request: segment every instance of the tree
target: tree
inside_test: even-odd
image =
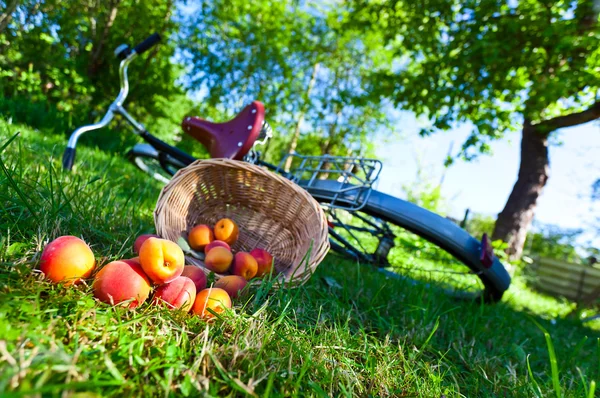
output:
[[[323,5],[317,1],[267,0],[251,2],[237,0],[197,2],[197,9],[185,18],[188,29],[181,31],[180,38],[183,58],[191,65],[187,87],[201,92],[206,103],[232,113],[251,100],[257,99],[265,103],[268,119],[279,135],[273,145],[283,152],[296,151],[311,154],[355,154],[369,147],[368,137],[389,126],[380,98],[368,96],[370,80],[366,79],[367,73],[377,62],[384,62],[383,50],[370,51],[365,43],[376,39],[368,35],[361,39],[355,32],[342,28],[344,3],[338,1]]]
[[[508,243],[510,257],[519,257],[540,196],[549,176],[548,146],[550,137],[559,129],[589,122],[600,117],[600,72],[597,65],[600,60],[598,13],[600,9],[592,0],[579,1],[523,0],[514,1],[476,0],[394,0],[385,2],[356,0],[353,14],[354,21],[366,29],[386,32],[384,44],[394,48],[398,60],[392,69],[378,71],[372,76],[381,83],[377,93],[391,97],[398,105],[430,118],[432,127],[422,130],[425,135],[441,130],[447,130],[455,124],[470,121],[475,126],[472,134],[464,144],[460,156],[469,159],[479,152],[490,152],[490,141],[501,139],[507,131],[521,127],[521,159],[517,181],[502,212],[498,216],[493,236]]]
[[[113,50],[121,43],[135,45],[154,32],[160,32],[164,38],[163,43],[145,54],[130,66],[131,88],[128,104],[133,115],[141,116],[147,112],[167,118],[171,116],[160,108],[160,99],[183,94],[175,83],[181,71],[180,67],[170,62],[175,50],[174,42],[169,41],[169,37],[178,26],[172,17],[175,6],[174,1],[92,0],[69,2],[54,0],[24,0],[17,2],[10,0],[4,14],[0,14],[0,21],[8,21],[4,30],[0,29],[0,92],[3,97],[15,99],[23,96],[28,102],[43,103],[57,110],[58,114],[70,119],[69,127],[96,119],[118,92],[118,63],[113,55]]]

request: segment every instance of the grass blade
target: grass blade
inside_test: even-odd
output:
[[[532,321],[544,334],[547,346],[550,361],[552,381],[554,390],[557,398],[562,398],[562,393],[560,385],[560,381],[558,367],[556,355],[550,334],[543,327],[543,326],[536,321],[532,319]]]
[[[13,141],[19,136],[20,132],[17,132],[17,133],[7,140],[8,141],[1,146],[3,147],[0,147],[0,154],[10,145],[12,141]]]

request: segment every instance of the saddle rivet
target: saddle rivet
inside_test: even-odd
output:
[[[242,142],[238,142],[237,146],[238,144],[238,147],[242,147]]]
[[[252,109],[251,113],[254,114],[256,113],[256,109]]]
[[[248,130],[251,130],[252,129],[252,125],[249,125],[248,128]]]

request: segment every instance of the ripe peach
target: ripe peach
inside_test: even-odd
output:
[[[270,274],[273,263],[273,257],[270,253],[263,249],[256,248],[249,252],[255,259],[257,263],[258,267],[257,274],[256,272],[256,277],[260,277]]]
[[[197,292],[206,288],[207,280],[206,275],[202,269],[196,266],[192,265],[186,265],[181,275],[190,279],[194,282]]]
[[[232,299],[238,297],[240,292],[246,287],[247,283],[246,279],[240,276],[236,275],[230,275],[221,278],[215,282],[214,287],[216,288],[220,288],[226,291]]]
[[[144,234],[137,237],[134,243],[133,249],[135,253],[139,255],[141,246],[147,239],[151,237],[160,238],[158,235],[154,234]]]
[[[223,247],[215,247],[207,253],[204,261],[206,266],[210,270],[218,273],[222,273],[227,271],[230,267],[233,259],[233,254],[227,249]]]
[[[196,226],[189,232],[188,237],[188,242],[190,246],[193,250],[202,250],[207,245],[211,243],[214,239],[214,235],[212,229],[207,225],[202,224]]]
[[[241,276],[247,280],[251,279],[256,275],[258,270],[258,266],[257,262],[253,256],[248,253],[244,252],[239,252],[235,254],[232,266],[232,274]]]
[[[215,226],[214,230],[215,238],[219,240],[223,241],[230,245],[234,243],[238,239],[239,231],[237,224],[233,220],[225,218],[218,221]]]
[[[131,260],[121,260],[111,262],[102,268],[96,275],[93,284],[93,288],[94,296],[103,302],[115,305],[127,300],[132,300],[129,304],[129,308],[134,308],[142,304],[147,298],[151,289],[151,285],[150,281],[140,265]]]
[[[197,293],[195,301],[191,311],[195,314],[199,315],[204,319],[210,319],[215,316],[207,310],[210,309],[216,313],[219,314],[232,307],[231,298],[225,290],[218,288],[207,288]]]
[[[186,312],[189,312],[195,300],[196,294],[196,289],[193,281],[187,277],[181,276],[168,283],[162,285],[157,288],[154,296],[153,303],[157,304],[163,302],[170,308],[176,309],[180,309]]]
[[[218,247],[223,247],[231,251],[231,249],[229,245],[225,242],[219,240],[215,240],[205,246],[204,251],[205,255],[206,254],[213,248]]]
[[[140,262],[143,269],[153,282],[160,284],[167,283],[175,279],[180,276],[183,270],[185,261],[184,254],[181,248],[175,243],[168,240],[150,237],[142,245],[140,251]]]
[[[79,279],[89,277],[94,269],[95,265],[95,260],[93,252],[87,244],[82,240],[73,236],[62,236],[49,243],[44,249],[42,253],[39,267],[46,277],[55,283],[62,282],[69,284],[76,283]]]

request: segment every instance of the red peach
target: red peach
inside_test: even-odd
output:
[[[233,275],[238,275],[248,280],[252,279],[256,275],[258,268],[257,262],[251,254],[244,252],[239,252],[235,254],[233,262],[231,271]]]
[[[255,248],[250,253],[255,259],[257,263],[258,267],[257,274],[256,272],[256,277],[260,277],[270,274],[273,263],[273,257],[270,253],[263,249]]]
[[[201,291],[196,295],[196,299],[192,308],[192,313],[199,315],[205,319],[210,319],[215,316],[207,309],[210,309],[218,314],[223,312],[227,309],[232,307],[231,299],[225,290],[218,288],[208,288]]]
[[[140,265],[131,260],[121,260],[111,262],[104,266],[96,275],[93,284],[93,288],[94,296],[103,302],[115,305],[128,300],[132,300],[129,304],[129,308],[134,308],[142,304],[147,298],[151,289],[151,285],[150,281]]]
[[[231,249],[229,245],[225,242],[219,240],[215,240],[205,246],[204,251],[205,255],[206,254],[212,249],[216,247],[223,247],[230,251],[231,251]]]
[[[139,255],[142,244],[148,239],[152,237],[156,238],[160,238],[158,235],[154,234],[144,234],[137,237],[134,243],[133,249],[135,253]]]
[[[181,248],[175,243],[168,240],[150,237],[142,245],[140,251],[140,262],[143,269],[153,282],[160,284],[167,283],[179,277],[183,271],[185,260],[184,254]]]
[[[196,294],[196,289],[193,281],[189,278],[181,276],[168,283],[162,285],[157,288],[154,297],[153,302],[156,303],[164,302],[169,308],[180,309],[185,312],[189,312],[195,300]]]
[[[228,275],[230,276],[225,276],[216,281],[214,285],[215,288],[220,288],[224,290],[228,293],[231,298],[237,298],[242,290],[246,287],[248,282],[243,277],[236,275]]]
[[[206,275],[202,269],[196,266],[192,265],[186,265],[181,275],[182,276],[187,277],[193,281],[195,285],[197,293],[205,288],[206,288],[207,280]]]
[[[41,256],[39,269],[44,273],[45,277],[55,283],[64,282],[71,284],[90,276],[95,267],[95,260],[93,252],[83,240],[73,236],[62,236],[49,243],[44,249]]]

